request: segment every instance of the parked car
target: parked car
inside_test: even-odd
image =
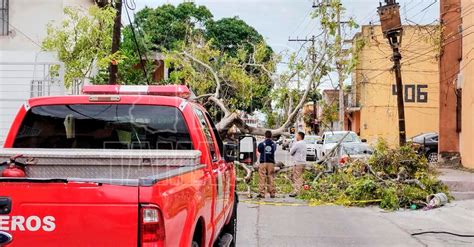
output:
[[[342,143],[359,143],[366,142],[365,138],[361,140],[355,132],[349,131],[328,131],[323,133],[322,139],[316,143],[320,144],[317,148],[317,156],[321,158],[334,148],[341,139],[345,136],[344,141],[343,139]]]
[[[281,137],[279,138],[274,142],[278,145],[282,145],[283,141],[284,141],[283,138],[284,137]]]
[[[0,246],[9,241],[11,247],[46,246],[212,246],[216,243],[235,246],[238,198],[235,192],[235,172],[233,162],[235,158],[222,142],[210,116],[203,107],[187,99],[191,92],[184,86],[84,86],[84,95],[33,98],[22,106],[11,127],[4,148],[0,150],[0,158],[7,161],[0,165]]]
[[[306,144],[307,150],[307,160],[309,160],[314,161],[318,159],[318,157],[316,153],[317,145],[318,147],[317,141],[321,140],[321,138],[320,136],[312,135],[306,135],[304,140]]]
[[[438,140],[439,138],[438,133],[432,132],[428,133],[423,133],[415,136],[407,140],[410,142],[412,142],[418,153],[425,156],[431,164],[432,163],[437,163],[438,161]]]
[[[334,156],[331,157],[330,162],[333,166],[344,166],[348,161],[359,160],[365,161],[373,154],[373,150],[367,143],[361,143],[353,142],[351,143],[342,143],[336,150]]]
[[[290,138],[285,138],[282,143],[282,149],[285,150],[289,150],[290,146],[293,141],[295,137],[295,136],[296,135],[292,134],[291,133]]]

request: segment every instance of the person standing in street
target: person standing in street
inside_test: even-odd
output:
[[[290,195],[290,197],[296,197],[302,189],[303,185],[303,177],[302,177],[306,163],[307,148],[304,139],[306,135],[302,132],[298,132],[296,136],[296,143],[294,143],[290,150],[290,154],[292,158],[293,164],[294,165],[292,175],[293,187],[293,191]]]
[[[260,154],[259,163],[258,173],[259,171],[259,193],[258,198],[265,198],[265,192],[266,194],[265,188],[267,188],[270,194],[271,198],[275,198],[276,191],[274,185],[274,174],[276,145],[271,138],[272,138],[272,131],[265,131],[265,140],[258,145],[258,151]]]

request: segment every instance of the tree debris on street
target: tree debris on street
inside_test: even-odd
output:
[[[351,160],[331,171],[325,162],[314,162],[304,174],[306,188],[301,193],[299,197],[315,205],[332,204],[348,206],[358,206],[377,205],[381,208],[389,210],[396,210],[400,208],[424,208],[428,206],[426,198],[434,194],[443,193],[450,198],[447,186],[438,180],[436,170],[429,165],[425,157],[417,155],[413,148],[408,145],[395,149],[390,148],[385,141],[380,140],[374,148],[374,153],[367,161]],[[292,168],[286,167],[279,170],[276,174],[276,186],[279,193],[288,193],[291,189],[291,181],[288,171]],[[238,175],[243,176],[247,175],[247,179],[240,181],[237,188],[241,191],[255,192],[258,184],[258,176],[250,175],[240,168]]]

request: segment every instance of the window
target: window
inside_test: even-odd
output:
[[[212,158],[213,161],[217,160],[216,152],[215,148],[215,144],[213,138],[211,134],[211,131],[206,121],[206,117],[205,115],[200,109],[194,108],[194,111],[200,123],[202,129],[206,138],[208,145],[209,146]]]
[[[9,0],[0,0],[0,36],[7,36],[9,33]]]
[[[212,120],[210,115],[207,112],[206,116],[210,124],[217,142],[218,146],[219,147],[221,156],[223,156],[224,144],[216,127]]]
[[[54,105],[52,106],[41,106],[32,108],[27,114],[17,135],[13,147],[18,148],[49,148],[108,149],[151,149],[174,150],[192,150],[193,147],[189,132],[181,112],[176,107],[141,105]]]
[[[346,133],[333,133],[335,134],[327,135],[325,137],[325,143],[337,143],[343,138]],[[358,137],[355,133],[350,133],[344,138],[343,143],[352,142],[360,142],[359,138]]]

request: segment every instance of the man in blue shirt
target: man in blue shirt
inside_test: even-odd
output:
[[[259,193],[258,198],[265,198],[265,186],[270,194],[271,198],[275,198],[274,176],[275,158],[275,152],[277,147],[275,143],[272,139],[272,135],[271,131],[265,131],[265,138],[266,138],[263,142],[258,145],[258,151],[260,155],[259,162],[259,170],[258,168],[259,176]]]

